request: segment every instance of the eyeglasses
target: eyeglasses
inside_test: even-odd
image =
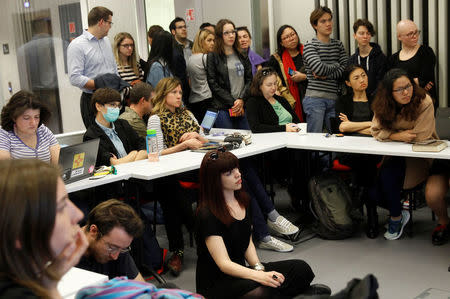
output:
[[[108,254],[113,254],[118,252],[122,253],[126,253],[130,251],[131,251],[131,246],[129,246],[125,248],[121,248],[111,244],[103,239],[103,234],[99,232],[100,236],[100,240],[101,240],[106,244],[107,248]]]
[[[421,30],[415,30],[417,31],[410,32],[407,34],[404,35],[407,36],[409,38],[411,38],[415,36],[419,36],[421,34]]]
[[[412,89],[412,84],[407,84],[406,86],[396,89],[392,90],[394,91],[392,92],[399,93],[399,94],[406,90],[407,92],[411,87]]]
[[[111,27],[113,24],[113,22],[111,21],[105,20],[103,21],[110,24]]]
[[[122,107],[122,105],[121,104],[111,103],[106,103],[108,104],[104,104],[104,106],[113,108],[117,108],[121,109]]]
[[[120,45],[121,47],[128,48],[134,48],[134,44],[124,44]]]
[[[233,31],[225,31],[223,32],[223,36],[235,35],[236,34],[236,30],[231,30]]]
[[[107,246],[107,250],[109,254],[113,254],[118,252],[123,253],[127,253],[127,252],[131,251],[131,246],[129,246],[125,248],[120,248],[113,245],[105,241],[104,241]]]
[[[219,157],[219,152],[223,152],[222,153],[226,152],[226,151],[225,147],[221,146],[222,147],[217,148],[217,150],[213,151],[209,154],[209,159],[214,161],[218,159]]]
[[[176,26],[176,29],[187,29],[187,26],[185,25],[181,25],[183,26]]]
[[[290,34],[283,37],[280,39],[283,41],[293,38],[297,36],[295,32],[291,32]]]

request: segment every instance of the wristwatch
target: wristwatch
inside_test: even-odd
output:
[[[259,271],[265,271],[265,269],[264,265],[263,265],[259,262],[257,263],[253,266],[253,268],[254,270]]]

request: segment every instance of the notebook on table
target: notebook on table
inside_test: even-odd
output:
[[[94,172],[96,162],[100,139],[94,139],[85,142],[61,148],[60,153],[59,160],[59,164],[62,169],[62,177],[65,184],[71,183],[91,176]]]

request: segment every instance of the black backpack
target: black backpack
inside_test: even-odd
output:
[[[351,194],[348,187],[341,178],[334,174],[329,172],[312,177],[309,182],[310,205],[311,211],[317,220],[313,228],[314,232],[324,239],[344,239],[350,237],[355,233],[357,226],[357,218],[354,214]]]

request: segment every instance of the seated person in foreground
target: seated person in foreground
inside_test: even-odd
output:
[[[144,224],[132,207],[118,200],[112,199],[101,203],[94,208],[89,214],[86,225],[82,229],[89,243],[89,246],[76,267],[106,275],[111,279],[120,276],[126,276],[130,279],[134,279],[140,281],[145,281],[138,270],[132,256],[130,254],[130,246],[133,239],[142,235],[144,228]]]
[[[427,181],[425,192],[425,198],[428,205],[436,215],[438,219],[438,223],[432,234],[432,241],[433,245],[442,245],[448,242],[450,235],[450,229],[449,222],[450,222],[447,209],[447,203],[445,199],[447,193],[448,193],[450,181],[450,160],[439,160],[435,159],[430,171],[430,176]]]
[[[266,67],[257,71],[257,72],[253,79],[250,89],[251,96],[248,100],[246,105],[248,122],[253,133],[280,132],[297,132],[299,128],[296,126],[300,121],[298,117],[288,102],[284,97],[276,95],[277,87],[277,74],[275,70],[271,68]]]
[[[311,286],[314,275],[309,265],[301,260],[286,260],[261,264],[252,240],[252,232],[250,199],[242,188],[242,179],[239,169],[239,161],[232,153],[216,150],[205,153],[200,170],[200,195],[197,213],[197,252],[198,256],[196,272],[196,291],[208,298],[290,298],[308,291],[313,288],[316,294],[331,294],[330,288],[324,286]]]
[[[19,91],[13,95],[6,105],[2,108],[1,117],[0,140],[0,159],[37,159],[54,164],[58,163],[60,148],[58,142],[52,132],[43,124],[49,120],[51,114],[48,108],[39,101],[38,97],[32,93],[25,91]]]
[[[2,195],[0,202],[0,233],[3,243],[0,249],[0,298],[61,298],[57,288],[59,280],[77,263],[89,244],[78,224],[84,214],[70,201],[58,168],[47,163],[34,159],[32,160],[10,160],[0,161],[0,188]]]
[[[202,146],[207,140],[202,136],[201,129],[192,113],[181,106],[182,92],[180,82],[177,78],[164,78],[158,83],[155,96],[153,100],[154,106],[153,114],[149,119],[148,129],[156,129],[158,142],[158,148],[165,148],[161,151],[161,155],[180,151],[187,149],[195,149]],[[242,162],[243,175],[248,191],[251,195],[253,210],[255,230],[255,234],[260,248],[268,249],[283,252],[293,251],[293,246],[287,243],[281,241],[273,237],[269,234],[268,227],[277,234],[288,235],[295,235],[300,229],[278,213],[266,192],[256,172],[249,159],[244,159]],[[266,221],[263,213],[267,217]]]
[[[147,134],[147,128],[145,123],[143,117],[150,114],[153,107],[152,103],[152,99],[154,95],[154,90],[150,84],[141,82],[134,85],[133,89],[130,90],[129,106],[125,107],[125,111],[118,118],[128,121],[129,125],[134,129],[141,138],[146,138]]]
[[[422,141],[430,139],[438,139],[435,128],[435,123],[433,102],[429,95],[424,91],[406,71],[399,69],[393,69],[387,72],[379,86],[376,96],[372,105],[374,116],[371,129],[373,137],[380,141],[390,141],[413,142]],[[379,204],[383,198],[390,214],[388,229],[384,235],[385,239],[392,240],[400,238],[404,228],[410,218],[409,212],[402,209],[401,196],[402,189],[411,189],[426,180],[431,163],[431,159],[384,156],[376,185],[370,193],[370,200]]]
[[[100,88],[94,92],[91,102],[93,109],[96,113],[95,121],[87,130],[83,137],[83,141],[100,138],[100,142],[98,152],[96,165],[115,165],[145,159],[148,157],[146,150],[145,139],[140,137],[125,120],[118,119],[121,106],[121,99],[119,91],[109,88]]]

